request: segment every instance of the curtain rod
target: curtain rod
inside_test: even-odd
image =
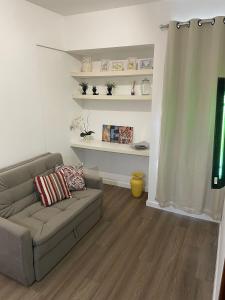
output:
[[[213,26],[215,22],[215,18],[210,18],[212,19],[199,19],[198,21],[198,25],[201,26],[204,24],[211,23]],[[185,21],[187,22],[177,22],[177,26],[185,26],[190,24],[190,21]],[[162,24],[159,26],[161,30],[167,29],[169,28],[169,24]]]

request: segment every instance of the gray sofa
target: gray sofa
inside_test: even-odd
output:
[[[45,175],[54,171],[55,166],[63,163],[61,154],[52,154],[48,153],[18,164],[11,167],[0,170],[0,272],[16,280],[25,285],[31,285],[35,280],[40,281],[97,222],[102,215],[102,182],[101,177],[86,175],[85,178],[87,190],[73,192],[71,199],[64,200],[46,208],[42,205],[38,195],[34,189],[33,180],[36,175]]]

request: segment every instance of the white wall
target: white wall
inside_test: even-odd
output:
[[[0,35],[1,39],[0,56],[0,122],[1,136],[0,167],[5,166],[47,151],[61,151],[66,155],[66,159],[73,160],[75,154],[69,152],[69,135],[68,116],[69,112],[76,108],[72,106],[71,94],[73,82],[69,75],[69,72],[73,65],[74,59],[65,54],[35,47],[37,43],[41,43],[49,45],[53,47],[62,47],[61,31],[62,27],[62,17],[23,0],[0,0]]]
[[[162,95],[164,63],[166,48],[167,31],[162,31],[158,28],[160,24],[167,23],[171,20],[187,20],[193,18],[206,18],[218,15],[225,15],[225,5],[224,1],[212,1],[208,0],[202,1],[179,1],[168,1],[115,9],[71,16],[64,18],[64,48],[72,50],[111,47],[137,45],[140,44],[155,44],[154,55],[154,70],[153,99],[149,124],[144,123],[151,131],[150,141],[151,143],[150,158],[149,181],[149,203],[154,203],[156,191],[159,145]],[[98,122],[107,118],[111,119],[113,114],[104,112],[104,118],[99,117]],[[112,166],[114,158],[109,158]],[[118,118],[113,117],[116,123]]]

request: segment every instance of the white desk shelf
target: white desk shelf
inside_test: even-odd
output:
[[[131,145],[120,144],[114,143],[104,142],[95,140],[92,140],[88,141],[75,141],[71,143],[71,147],[74,148],[86,149],[100,151],[107,152],[111,152],[123,154],[134,155],[146,157],[149,157],[149,149],[145,150],[137,150],[131,147]]]
[[[110,96],[104,95],[90,95],[74,94],[73,97],[73,99],[78,100],[91,100],[116,101],[151,101],[152,99],[151,95],[114,95]]]
[[[99,78],[106,77],[104,78],[121,77],[131,77],[144,76],[142,77],[153,75],[153,69],[140,69],[142,70],[123,71],[111,71],[103,72],[99,71],[87,72],[72,72],[72,76],[78,79],[91,78]]]

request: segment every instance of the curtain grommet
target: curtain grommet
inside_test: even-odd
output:
[[[202,25],[201,19],[199,19],[198,22],[198,26],[201,27]]]
[[[214,25],[216,20],[215,19],[214,17],[211,22],[211,25]]]
[[[179,22],[177,22],[176,25],[177,29],[181,29],[179,28],[181,27]]]

